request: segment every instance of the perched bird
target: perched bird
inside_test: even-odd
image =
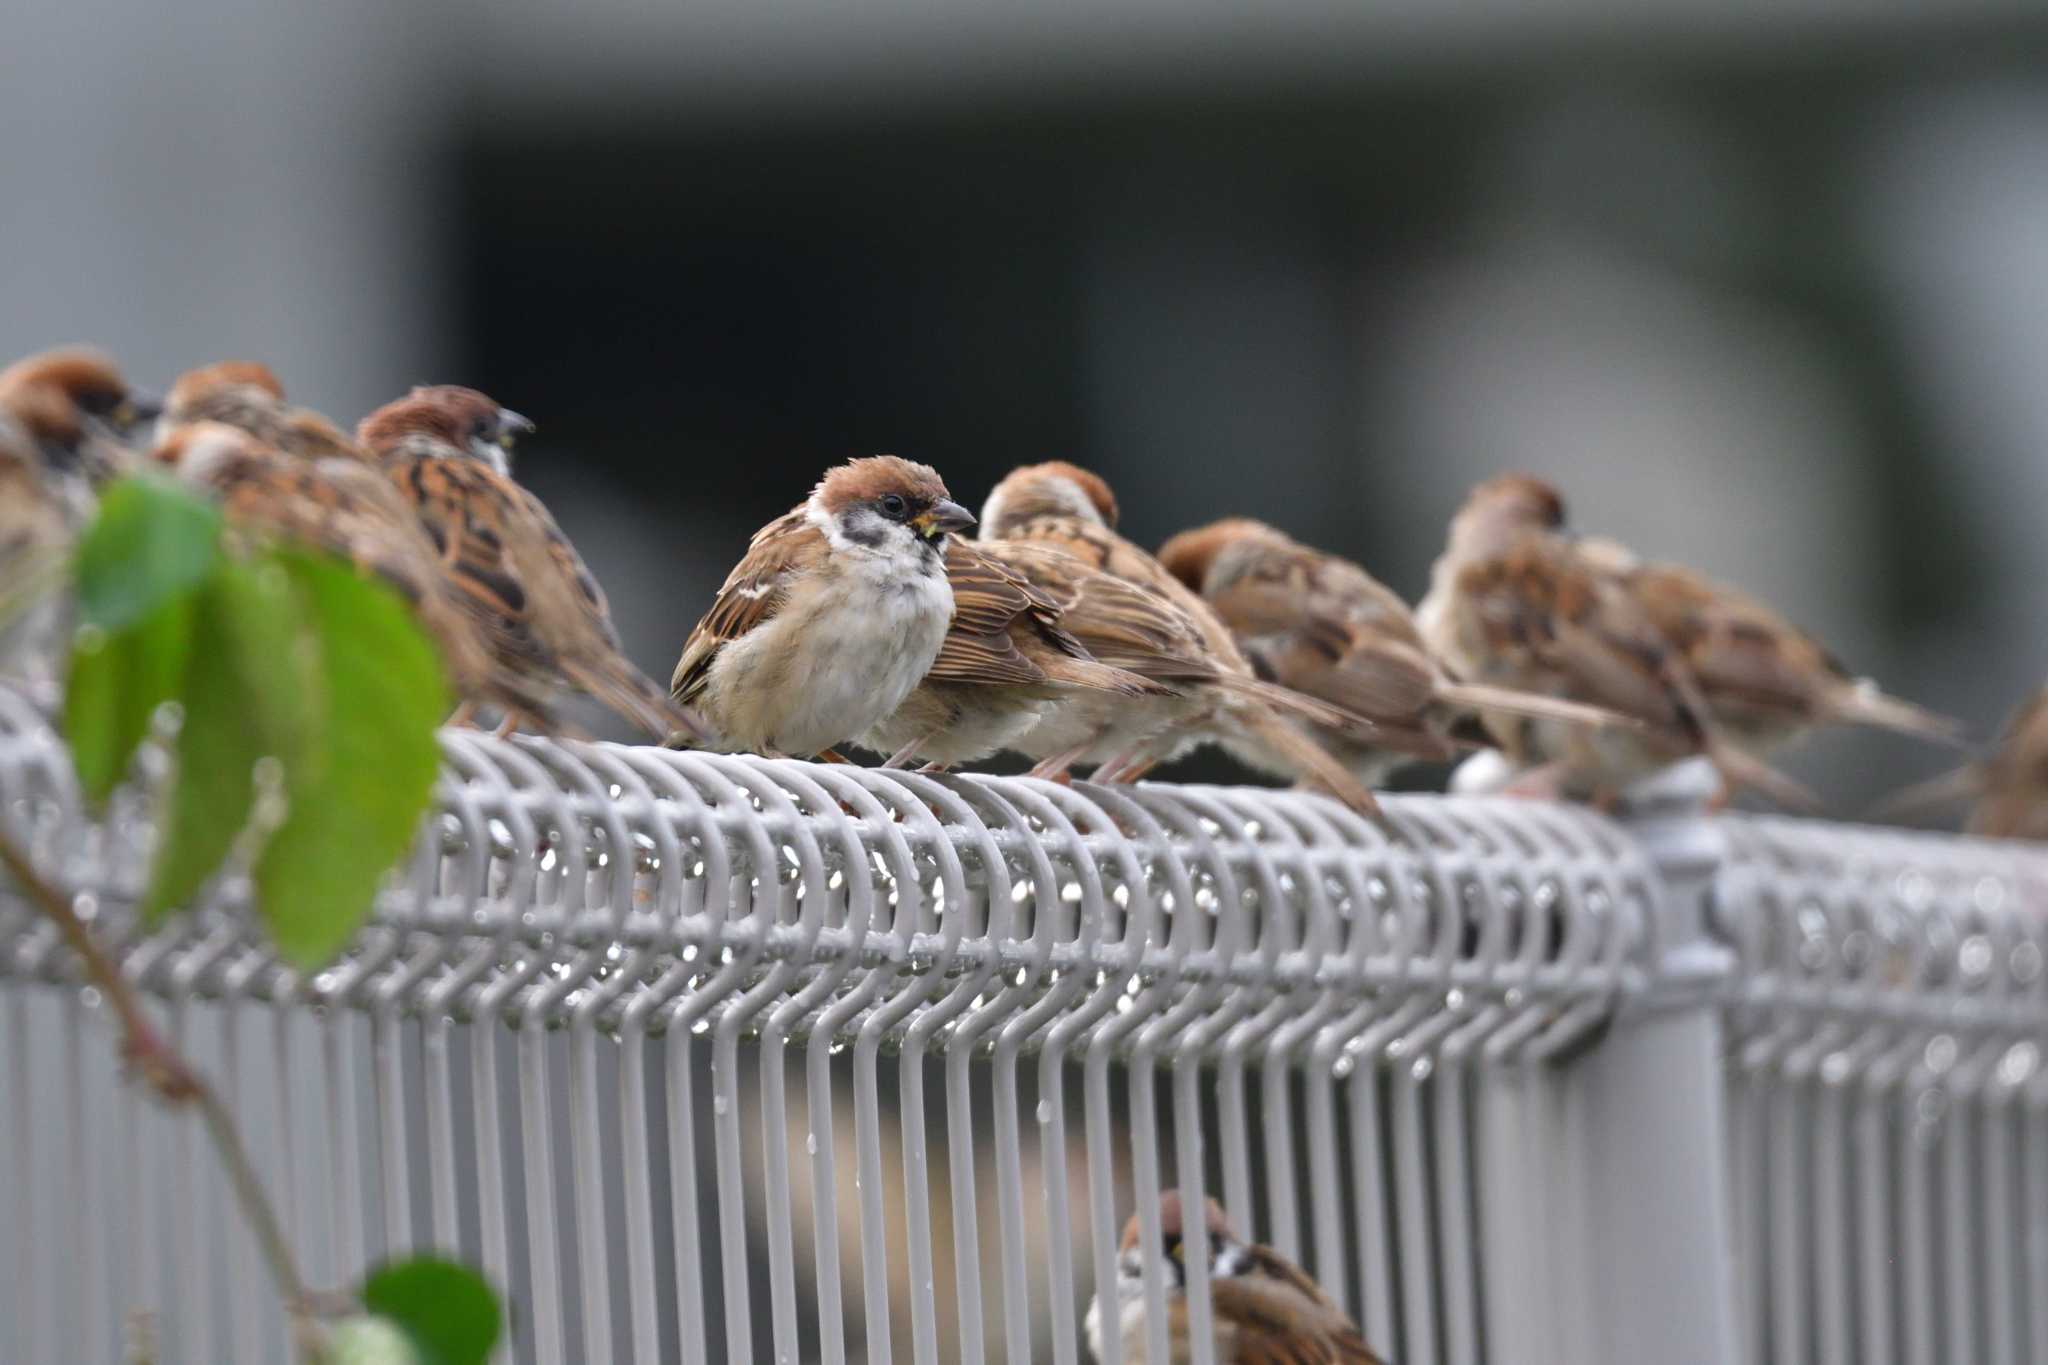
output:
[[[1005,562],[1006,552],[1019,548],[999,543],[983,545],[954,538],[947,543],[945,563],[955,606],[951,624],[931,669],[892,714],[877,722],[858,740],[862,747],[890,756],[885,766],[900,766],[919,756],[943,770],[1013,747],[1053,709],[1080,694],[1094,693],[1108,699],[1167,696],[1172,689],[1137,674],[1099,662],[1062,622],[1063,610],[1051,595],[1034,585],[1028,573]]]
[[[1884,693],[1872,679],[1855,677],[1819,642],[1755,598],[1675,564],[1643,561],[1619,543],[1603,537],[1584,537],[1577,544],[1582,557],[1614,575],[1685,662],[1722,735],[1760,755],[1820,725],[1839,723],[1867,725],[1949,744],[1960,741],[1960,723]]]
[[[499,665],[479,621],[463,606],[433,544],[397,488],[374,466],[342,456],[310,459],[284,454],[243,428],[222,421],[202,420],[171,425],[151,456],[191,486],[204,490],[220,503],[229,525],[241,534],[321,550],[350,562],[362,574],[375,577],[401,593],[439,652],[451,687],[467,706],[484,705],[548,720],[547,701],[523,676]]]
[[[52,590],[60,580],[76,522],[47,471],[36,443],[16,420],[0,410],[0,670],[41,680],[53,679],[68,612]]]
[[[600,587],[544,505],[510,476],[503,442],[532,425],[475,390],[447,387],[417,392],[374,411],[358,425],[356,439],[410,505],[453,585],[454,600],[479,624],[496,666],[531,694],[548,698],[564,688],[585,693],[658,738],[702,733],[698,718],[676,704],[624,656]],[[507,707],[505,728],[538,720],[522,705]]]
[[[2017,711],[2009,723],[1994,754],[1981,764],[1980,790],[1968,826],[1969,832],[1989,837],[2048,840],[2048,687],[2044,687]]]
[[[1407,606],[1397,594],[1350,561],[1305,546],[1263,522],[1235,517],[1176,535],[1159,550],[1160,563],[1210,604],[1233,632],[1259,676],[1362,715],[1378,727],[1369,739],[1328,727],[1314,732],[1363,781],[1375,783],[1409,760],[1453,758],[1460,746],[1452,739],[1453,726],[1482,709],[1582,724],[1627,723],[1612,713],[1573,702],[1455,680],[1426,646]]]
[[[157,412],[157,404],[132,389],[110,357],[89,347],[61,347],[22,359],[0,371],[0,411],[9,414],[37,446],[49,477],[64,485],[66,502],[91,507],[90,491],[131,468],[138,461],[132,444]]]
[[[1638,727],[1592,727],[1572,722],[1484,713],[1482,719],[1508,758],[1526,773],[1517,783],[1525,789],[1552,784],[1572,790],[1589,785],[1595,799],[1612,800],[1631,781],[1680,758],[1706,754],[1730,786],[1754,786],[1787,805],[1815,805],[1805,789],[1718,736],[1709,708],[1681,652],[1667,640],[1612,566],[1582,552],[1562,531],[1565,507],[1557,491],[1531,476],[1510,473],[1478,485],[1452,521],[1448,545],[1433,567],[1430,589],[1415,613],[1417,626],[1431,650],[1464,680],[1589,703],[1639,722]]]
[[[1075,763],[1095,762],[1097,781],[1126,781],[1203,742],[1214,742],[1257,769],[1311,782],[1366,816],[1382,818],[1371,791],[1292,722],[1303,720],[1370,735],[1375,726],[1337,707],[1257,678],[1222,619],[1147,552],[1118,534],[1115,496],[1099,476],[1062,461],[1017,468],[992,490],[983,511],[982,540],[1034,544],[1069,556],[1081,567],[1124,585],[1120,594],[1093,583],[1062,604],[1065,623],[1100,660],[1158,681],[1180,684],[1171,705],[1063,707],[1029,735],[1023,749],[1041,760],[1039,773],[1057,777]],[[1055,584],[1033,577],[1057,599],[1080,584]],[[1120,641],[1120,647],[1106,647],[1097,639]],[[1044,573],[1065,574],[1055,562]]]
[[[1359,1329],[1305,1272],[1268,1246],[1243,1243],[1214,1199],[1205,1204],[1209,1278],[1217,1365],[1380,1365]],[[1132,1365],[1185,1365],[1191,1358],[1183,1200],[1172,1189],[1159,1196],[1170,1361],[1153,1362],[1148,1358],[1143,1256],[1137,1216],[1133,1215],[1124,1228],[1117,1265],[1117,1302],[1113,1307],[1122,1360]],[[1092,1353],[1101,1361],[1108,1314],[1099,1298],[1088,1309],[1084,1326]]]
[[[2048,841],[2048,687],[2043,687],[2013,713],[1992,752],[1940,775],[1894,793],[1878,804],[1872,816],[1893,817],[1934,806],[1966,801],[1973,807],[1965,827],[1969,833],[1985,837]]]
[[[829,755],[834,746],[862,736],[897,711],[930,670],[946,640],[955,604],[946,564],[948,538],[975,523],[931,468],[890,456],[853,460],[827,472],[804,503],[761,529],[684,645],[670,685],[675,701],[700,709],[714,730],[711,747],[783,756]]]
[[[178,378],[167,393],[156,431],[160,442],[179,427],[203,421],[216,421],[243,431],[282,454],[303,459],[335,457],[360,461],[365,457],[350,436],[321,414],[288,404],[282,384],[269,368],[257,362],[225,361],[187,371]]]

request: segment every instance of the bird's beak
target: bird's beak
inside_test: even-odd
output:
[[[117,431],[124,437],[141,429],[161,415],[165,404],[160,397],[141,390],[131,389],[112,415],[111,420]]]
[[[950,500],[942,499],[912,519],[911,524],[926,540],[936,540],[950,532],[963,531],[976,525],[975,516],[962,506]]]
[[[512,410],[501,408],[498,413],[498,421],[501,441],[509,448],[518,437],[533,433],[536,429],[535,424],[528,418]]]

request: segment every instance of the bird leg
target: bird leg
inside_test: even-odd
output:
[[[828,748],[819,752],[815,757],[814,761],[827,764],[851,765],[852,761],[833,749]]]
[[[905,767],[927,743],[936,738],[940,731],[934,730],[915,739],[890,756],[880,767],[887,769],[897,769]],[[937,765],[927,765],[928,770]]]
[[[473,728],[475,724],[476,705],[474,701],[464,699],[446,721],[446,725],[455,728]]]
[[[1092,740],[1051,755],[1035,764],[1025,775],[1068,785],[1071,781],[1069,770],[1094,745]]]
[[[1563,799],[1565,782],[1571,770],[1569,761],[1559,760],[1529,768],[1500,788],[1501,795],[1530,799],[1557,801]]]

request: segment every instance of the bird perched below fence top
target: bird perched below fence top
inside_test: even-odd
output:
[[[759,530],[683,647],[670,687],[676,700],[702,710],[714,732],[706,745],[773,755],[813,756],[859,737],[895,713],[939,658],[956,606],[945,559],[949,537],[975,523],[932,468],[888,455],[851,461],[827,472],[804,503]]]
[[[1204,1208],[1216,1365],[1382,1365],[1355,1324],[1305,1272],[1270,1247],[1243,1242],[1214,1198]],[[1092,1352],[1101,1361],[1105,1333],[1114,1327],[1127,1365],[1155,1365],[1147,1355],[1145,1265],[1138,1217],[1134,1214],[1124,1228],[1117,1264],[1117,1303],[1107,1308],[1098,1298],[1089,1308],[1084,1325]],[[1159,1196],[1169,1360],[1158,1365],[1185,1365],[1192,1359],[1187,1290],[1187,1212],[1179,1191],[1167,1190]]]

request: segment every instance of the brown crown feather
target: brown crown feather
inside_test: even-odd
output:
[[[1498,475],[1475,486],[1466,499],[1466,508],[1514,509],[1525,513],[1537,524],[1549,529],[1561,528],[1567,519],[1563,497],[1554,486],[1533,475],[1516,472]]]
[[[1185,1227],[1184,1200],[1176,1188],[1160,1192],[1159,1201],[1162,1239],[1169,1242],[1184,1235]],[[1205,1199],[1205,1223],[1212,1246],[1219,1242],[1236,1240],[1236,1233],[1220,1203],[1212,1196]],[[1121,1240],[1121,1249],[1128,1250],[1137,1245],[1139,1224],[1135,1214],[1127,1224]]]
[[[166,396],[166,410],[174,411],[198,402],[204,395],[231,388],[255,388],[280,401],[286,396],[283,385],[272,370],[259,362],[230,360],[188,370],[179,376]]]
[[[0,372],[0,399],[26,387],[47,387],[75,403],[86,404],[95,398],[116,402],[128,394],[128,386],[118,367],[109,355],[94,348],[82,346],[67,346],[46,351],[19,361]]]
[[[1044,478],[1063,479],[1079,487],[1094,507],[1105,525],[1114,530],[1119,520],[1119,507],[1113,491],[1103,478],[1092,471],[1067,461],[1055,460],[1021,468],[1013,472],[1004,482],[1022,482]]]
[[[471,428],[481,419],[496,420],[501,405],[479,391],[458,386],[446,385],[415,388],[411,393],[368,414],[358,425],[355,436],[359,444],[376,456],[387,455],[409,435],[426,435],[466,451]]]
[[[932,467],[893,456],[884,455],[854,459],[827,472],[817,487],[815,496],[827,513],[835,513],[848,506],[871,501],[891,492],[926,506],[950,497],[944,482]]]
[[[1207,578],[1217,557],[1230,542],[1245,536],[1270,541],[1281,538],[1280,533],[1264,523],[1248,518],[1225,518],[1201,527],[1177,534],[1160,547],[1156,557],[1166,570],[1197,594],[1204,592]]]

